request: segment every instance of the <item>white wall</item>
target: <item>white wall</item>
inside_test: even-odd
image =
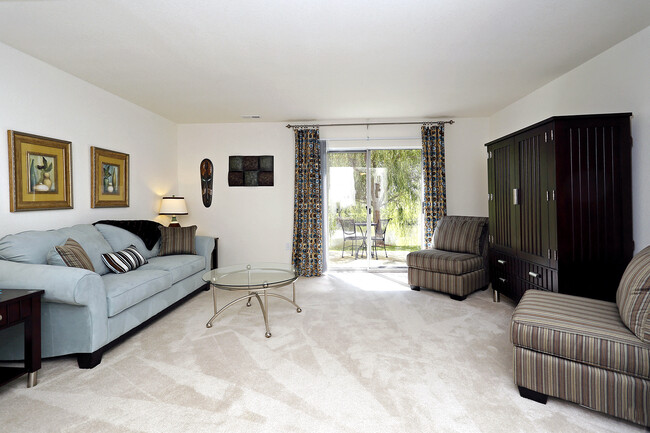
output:
[[[232,124],[187,124],[178,126],[178,157],[179,193],[185,196],[190,215],[178,218],[183,225],[197,224],[199,234],[219,237],[219,266],[226,266],[231,264],[256,261],[289,261],[293,222],[294,164],[294,144],[293,131],[286,128],[284,123],[236,123]],[[488,136],[488,118],[480,119],[457,119],[456,124],[446,126],[446,141],[448,210],[450,214],[487,215],[487,177],[484,145]],[[275,155],[275,183],[273,187],[227,187],[228,159],[229,155],[266,155]],[[360,141],[330,141],[334,145],[340,147],[359,147],[367,144],[365,137],[418,137],[420,133],[419,125],[406,126],[321,128],[320,135],[322,139],[361,138]],[[199,165],[203,158],[210,158],[214,165],[214,198],[211,208],[204,208],[201,199]],[[399,142],[408,146],[420,146],[420,141],[390,141],[393,146]],[[390,142],[371,141],[373,145]]]
[[[168,192],[173,193],[177,183],[176,146],[176,125],[165,119],[5,45],[0,43],[0,127],[4,135],[8,129],[71,141],[73,202],[74,209],[60,210],[9,212],[9,196],[8,151],[0,152],[0,213],[2,220],[0,236],[25,230],[57,228],[78,223],[91,223],[100,219],[156,219],[161,196]],[[130,154],[130,208],[90,209],[90,145]]]
[[[561,115],[624,112],[633,112],[632,124],[632,134],[634,141],[632,152],[633,208],[635,252],[650,244],[650,149],[650,27],[645,29],[550,83],[493,115],[490,119],[490,139],[494,139],[552,116]]]
[[[290,262],[290,251],[293,227],[294,155],[293,132],[280,123],[203,124],[178,125],[178,157],[179,191],[185,197],[189,215],[178,218],[182,225],[197,224],[197,234],[219,237],[219,267],[240,263],[265,261]],[[274,187],[229,187],[227,182],[228,159],[232,155],[274,155]],[[202,204],[199,167],[203,158],[209,158],[214,164],[213,201],[210,208],[205,208]]]

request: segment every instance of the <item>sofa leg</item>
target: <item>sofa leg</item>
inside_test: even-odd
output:
[[[467,297],[467,295],[462,296],[450,294],[450,297],[452,300],[461,301],[465,300]]]
[[[420,287],[419,286],[411,285],[410,286],[411,290],[418,291],[420,291]]]
[[[77,359],[79,368],[84,369],[91,369],[95,367],[101,363],[103,353],[103,349],[98,349],[97,351],[90,353],[82,353],[78,354]]]
[[[529,389],[518,385],[520,396],[534,401],[543,404],[547,403],[548,396],[544,394]]]

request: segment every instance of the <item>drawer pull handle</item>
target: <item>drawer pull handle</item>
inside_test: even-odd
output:
[[[504,278],[498,278],[500,282],[501,281],[502,283],[506,283],[506,279]]]
[[[0,313],[0,322],[3,318],[3,317]]]
[[[528,273],[531,277],[536,278],[540,278],[540,274],[530,271]]]
[[[497,262],[502,265],[505,265],[506,263],[506,261],[504,260],[498,259]]]

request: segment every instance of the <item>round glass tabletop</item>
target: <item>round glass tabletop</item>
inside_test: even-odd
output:
[[[279,263],[252,263],[250,264],[237,265],[219,268],[206,272],[202,277],[204,281],[209,283],[218,288],[226,290],[241,290],[264,289],[283,286],[289,284],[298,278],[298,273],[292,265]]]

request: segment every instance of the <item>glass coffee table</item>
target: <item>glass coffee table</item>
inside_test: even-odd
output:
[[[294,305],[299,314],[302,310],[295,302],[295,282],[298,278],[298,274],[294,267],[288,264],[270,263],[255,263],[243,265],[237,265],[215,269],[204,274],[202,278],[211,285],[214,305],[214,314],[205,327],[211,328],[216,318],[226,309],[240,301],[247,300],[247,306],[251,306],[251,298],[256,298],[261,308],[266,328],[265,336],[270,339],[271,335],[268,319],[268,297],[276,297],[284,300]],[[246,294],[231,301],[219,309],[217,307],[217,290],[237,291],[246,292]],[[283,287],[292,284],[292,299],[276,293],[269,293],[270,289]],[[263,303],[260,295],[264,297]]]

